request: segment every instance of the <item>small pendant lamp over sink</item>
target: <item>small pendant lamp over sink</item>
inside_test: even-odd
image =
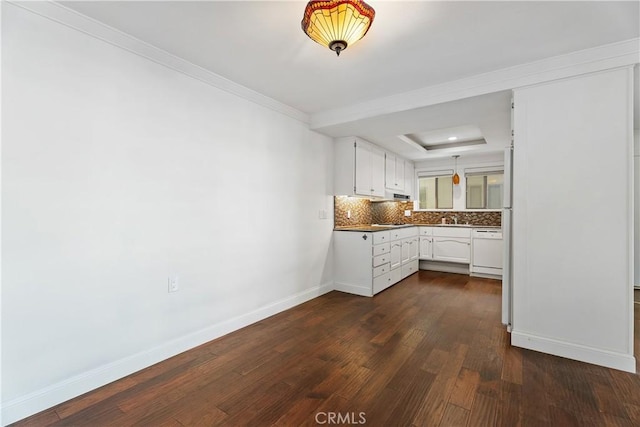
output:
[[[329,0],[327,1],[309,1],[305,9],[301,25],[303,30],[312,40],[333,50],[339,56],[342,51],[362,38],[367,32],[375,16],[375,10],[363,1],[359,0]]]
[[[460,157],[459,155],[455,155],[451,157],[455,158],[454,159],[455,165],[455,171],[453,176],[452,179],[454,185],[458,185],[460,182],[460,178],[458,174],[457,173],[457,161],[458,157]]]

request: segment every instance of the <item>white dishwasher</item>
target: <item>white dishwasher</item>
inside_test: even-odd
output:
[[[483,274],[495,276],[501,276],[503,263],[503,244],[502,231],[499,229],[474,229],[472,233],[472,261],[470,271],[472,273]]]

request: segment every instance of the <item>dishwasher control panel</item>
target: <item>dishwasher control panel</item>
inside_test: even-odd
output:
[[[473,230],[473,237],[476,239],[480,238],[481,239],[502,239],[502,231],[500,230],[493,230],[489,229],[485,230],[481,229],[475,229],[477,230]]]

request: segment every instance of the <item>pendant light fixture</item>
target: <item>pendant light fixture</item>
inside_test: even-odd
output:
[[[375,10],[363,1],[359,0],[330,0],[328,1],[309,1],[305,9],[301,25],[303,30],[312,40],[333,50],[339,56],[342,51],[362,38],[367,32],[375,16]]]
[[[460,181],[460,178],[458,174],[457,173],[457,161],[458,157],[460,157],[459,155],[455,155],[451,157],[455,158],[454,159],[455,165],[455,171],[453,176],[452,179],[454,185],[458,185]]]

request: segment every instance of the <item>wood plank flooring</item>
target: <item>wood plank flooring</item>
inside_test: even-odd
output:
[[[329,420],[376,426],[640,426],[640,376],[512,347],[507,333],[500,323],[500,282],[452,274],[421,271],[371,299],[333,292],[184,353],[14,424],[18,426],[295,426],[329,424]],[[635,329],[640,330],[640,310],[636,310]]]

